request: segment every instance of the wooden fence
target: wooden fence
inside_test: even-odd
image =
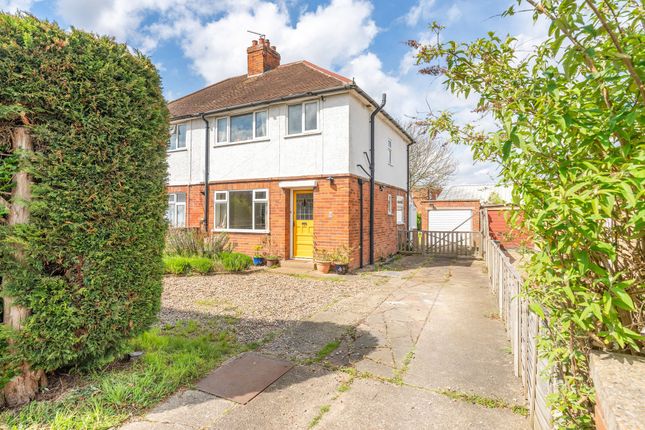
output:
[[[417,253],[427,255],[462,256],[481,257],[481,233],[472,231],[465,232],[455,231],[440,231],[402,230],[398,232],[398,251],[402,253]]]
[[[497,242],[487,237],[483,237],[483,255],[488,271],[491,291],[496,295],[497,299],[500,318],[504,321],[507,333],[510,340],[513,352],[513,362],[515,375],[521,378],[528,399],[529,417],[531,428],[545,430],[553,428],[550,410],[547,404],[547,396],[554,391],[553,381],[544,378],[546,365],[545,360],[539,358],[537,350],[537,338],[545,326],[545,322],[529,309],[527,300],[519,296],[523,281],[522,277],[502,250]]]

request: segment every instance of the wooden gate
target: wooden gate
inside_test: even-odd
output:
[[[481,257],[481,233],[473,231],[464,232],[460,231],[432,231],[410,230],[402,230],[398,232],[398,251],[402,253],[422,254],[427,255]]]

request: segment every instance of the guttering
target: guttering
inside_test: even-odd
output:
[[[369,264],[374,265],[374,203],[375,181],[375,116],[382,110],[386,103],[386,94],[383,92],[381,105],[378,105],[374,111],[370,114],[370,195],[370,213],[369,236],[369,249],[370,253],[369,258]]]
[[[407,206],[406,210],[407,214],[407,225],[405,230],[411,230],[410,209],[410,147],[418,142],[413,140],[406,148],[407,150],[407,203],[406,201]]]
[[[204,221],[204,231],[208,233],[209,229],[209,200],[210,195],[209,190],[209,159],[210,149],[209,136],[210,126],[209,122],[206,118],[206,112],[199,115],[205,124],[205,146],[204,155],[205,159],[204,164]]]
[[[201,117],[203,115],[213,115],[241,109],[249,108],[298,99],[305,97],[322,95],[339,92],[354,90],[373,106],[378,109],[378,103],[355,83],[319,90],[296,94],[265,100],[236,105],[212,110],[197,114],[191,114],[172,117],[171,120],[174,121],[191,118]],[[383,115],[411,142],[415,139],[390,115],[386,111],[382,111]],[[174,101],[169,102],[171,105]]]

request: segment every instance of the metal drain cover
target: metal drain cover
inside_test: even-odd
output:
[[[242,404],[246,404],[292,368],[293,364],[287,361],[271,359],[256,353],[250,352],[241,355],[226,363],[213,371],[203,379],[197,383],[196,388],[201,391]]]

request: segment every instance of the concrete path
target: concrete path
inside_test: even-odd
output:
[[[426,260],[409,256],[399,266],[402,270],[364,274],[373,281],[373,289],[339,302],[280,336],[258,352],[266,355],[289,359],[298,365],[245,406],[192,390],[179,393],[138,421],[125,425],[123,429],[308,429],[518,429],[527,427],[527,420],[518,412],[524,403],[520,382],[512,373],[510,349],[502,324],[496,317],[494,299],[489,293],[483,263],[464,260]],[[316,353],[329,343],[341,339],[340,346],[322,362],[315,360]]]

